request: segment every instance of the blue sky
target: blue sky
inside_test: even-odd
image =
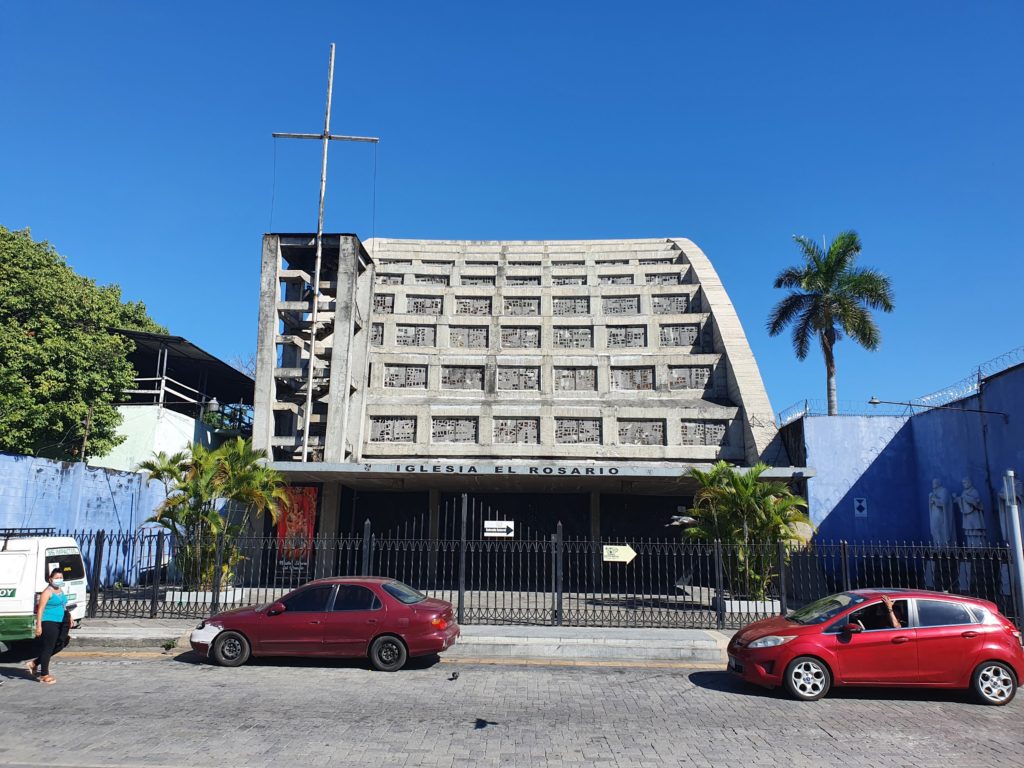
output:
[[[768,338],[763,322],[780,293],[770,286],[778,271],[799,259],[790,235],[828,236],[853,227],[865,243],[862,262],[892,275],[897,312],[881,318],[883,348],[869,354],[844,341],[838,346],[840,400],[906,399],[957,381],[982,361],[1023,344],[1024,262],[1019,232],[1024,202],[1024,2],[417,3],[380,1],[373,3],[23,3],[0,10],[0,153],[0,223],[53,242],[78,271],[145,301],[156,320],[224,358],[249,352],[255,347],[260,238],[263,232],[315,230],[319,144],[271,140],[271,131],[320,131],[329,42],[338,43],[333,131],[380,136],[373,215],[374,150],[363,143],[332,146],[326,229],[378,236],[468,239],[619,238],[680,235],[694,239],[714,262],[740,314],[776,411],[799,399],[825,397],[824,368],[817,350],[803,363],[795,361],[788,338]]]

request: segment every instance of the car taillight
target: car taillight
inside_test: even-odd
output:
[[[1010,630],[1021,646],[1024,647],[1024,637],[1022,637],[1022,632],[1017,630]]]
[[[444,618],[436,617],[431,620],[431,624],[441,630],[447,629],[448,622]]]

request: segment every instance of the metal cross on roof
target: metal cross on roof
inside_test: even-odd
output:
[[[310,315],[310,331],[309,362],[304,419],[302,456],[303,463],[308,461],[310,419],[311,415],[315,361],[316,333],[318,322],[318,312],[320,296],[320,277],[322,258],[322,242],[329,142],[333,140],[378,143],[380,138],[330,134],[330,127],[335,51],[335,43],[330,45],[330,54],[324,130],[319,134],[297,133],[272,133],[273,138],[308,139],[318,139],[322,141],[322,164],[320,182],[318,218],[315,245],[315,259],[312,292],[312,307]]]

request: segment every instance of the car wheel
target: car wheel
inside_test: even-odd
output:
[[[369,657],[374,667],[380,671],[392,672],[401,669],[407,660],[407,651],[401,640],[393,636],[382,636],[375,639],[371,646]]]
[[[826,696],[831,686],[831,675],[827,666],[819,659],[812,657],[805,656],[794,659],[786,668],[784,679],[785,685],[790,695],[799,700],[806,701],[814,701]]]
[[[979,700],[984,704],[1000,706],[1008,703],[1014,698],[1017,687],[1017,682],[1013,671],[1003,663],[995,661],[988,661],[979,665],[975,670],[972,677],[972,688]]]
[[[236,667],[245,663],[249,658],[251,651],[249,641],[239,633],[231,631],[227,631],[218,635],[214,641],[211,651],[211,656],[217,664],[227,667]]]

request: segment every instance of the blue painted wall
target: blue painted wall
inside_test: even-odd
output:
[[[158,483],[148,484],[143,474],[89,467],[81,463],[66,463],[20,455],[0,454],[0,527],[51,527],[61,530],[135,530],[152,515],[164,496],[163,486]]]
[[[963,477],[969,477],[982,496],[987,516],[990,542],[1001,541],[997,511],[1003,475],[1008,468],[1024,474],[1024,366],[1018,366],[983,380],[980,394],[952,403],[951,407],[1005,412],[1009,417],[938,408],[908,417],[804,416],[802,426],[807,465],[818,473],[808,481],[809,508],[820,539],[858,541],[926,541],[930,538],[928,504],[933,478],[938,478],[951,494],[961,493]],[[867,517],[858,518],[854,511],[854,498],[867,499]]]

